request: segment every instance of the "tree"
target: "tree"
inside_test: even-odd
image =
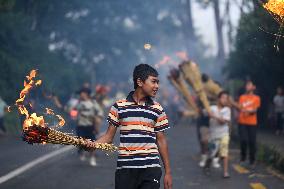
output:
[[[268,13],[261,8],[259,8],[248,13],[244,13],[241,17],[236,39],[235,50],[231,52],[228,60],[228,64],[226,68],[230,78],[243,80],[248,76],[253,79],[256,83],[258,91],[262,98],[261,117],[263,123],[265,123],[268,107],[275,92],[276,86],[284,86],[284,82],[283,78],[284,72],[284,66],[283,62],[284,54],[282,50],[284,47],[284,42],[282,39],[279,44],[280,51],[279,52],[273,47],[274,45],[275,36],[271,33],[278,31],[279,26]]]
[[[200,2],[202,6],[203,6],[206,8],[212,5],[214,11],[214,15],[216,32],[216,36],[218,48],[217,52],[216,61],[219,65],[221,67],[223,67],[225,63],[225,54],[224,43],[223,30],[224,18],[222,19],[221,17],[220,4],[219,0],[205,0]]]

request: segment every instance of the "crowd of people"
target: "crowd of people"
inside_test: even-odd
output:
[[[160,104],[151,99],[155,97],[159,87],[158,72],[153,68],[146,64],[141,64],[135,67],[133,75],[134,89],[127,97],[122,99],[123,94],[118,94],[120,100],[116,101],[108,98],[109,87],[98,85],[93,92],[89,83],[84,83],[80,90],[71,95],[66,105],[63,105],[59,99],[55,94],[45,91],[43,95],[45,103],[41,102],[41,106],[54,108],[58,112],[62,111],[68,114],[68,122],[70,126],[75,128],[78,136],[98,142],[111,143],[118,127],[120,127],[120,140],[119,155],[117,164],[116,181],[116,188],[125,188],[125,182],[132,178],[137,177],[142,179],[133,179],[133,186],[147,184],[147,180],[150,174],[156,182],[151,182],[154,188],[158,188],[161,175],[159,159],[159,153],[162,158],[166,174],[164,180],[164,185],[171,189],[171,172],[168,154],[167,143],[163,131],[169,128],[168,119],[164,110]],[[257,112],[261,105],[261,100],[259,96],[255,94],[256,87],[253,81],[249,80],[245,83],[245,92],[235,102],[227,91],[220,91],[215,102],[211,104],[210,111],[204,109],[200,102],[197,124],[198,137],[201,151],[201,160],[198,165],[205,168],[211,165],[216,168],[220,167],[220,159],[223,159],[223,178],[230,178],[228,166],[229,156],[230,133],[232,124],[232,110],[238,111],[238,120],[237,118],[240,146],[240,165],[248,165],[251,169],[255,168],[257,143],[256,142],[258,120],[257,117]],[[284,134],[283,128],[284,106],[284,96],[283,89],[279,87],[273,101],[277,128],[276,129],[276,135]],[[85,161],[87,160],[92,167],[97,165],[95,152],[87,152],[79,147],[78,152],[80,160]],[[1,134],[6,133],[6,127],[3,122],[7,105],[1,97],[0,99],[0,130]],[[107,131],[103,134],[100,129],[106,116],[109,124]],[[39,111],[40,107],[34,99],[30,99],[34,111]],[[141,168],[147,168],[147,173],[141,172]],[[95,144],[91,142],[87,145],[91,146]]]
[[[230,177],[228,170],[228,162],[230,134],[230,127],[233,125],[231,120],[232,116],[231,108],[238,111],[238,121],[237,119],[240,145],[240,164],[246,165],[247,155],[247,151],[249,151],[249,167],[253,169],[255,167],[256,153],[257,112],[261,104],[260,97],[254,93],[256,88],[255,84],[250,80],[245,83],[245,93],[240,96],[237,102],[233,101],[228,92],[224,91],[220,92],[217,99],[216,105],[212,105],[210,108],[210,112],[203,111],[199,117],[198,122],[198,130],[201,147],[201,156],[200,167],[206,167],[209,160],[212,161],[212,166],[216,168],[220,167],[219,158],[223,158],[223,175],[225,179]]]

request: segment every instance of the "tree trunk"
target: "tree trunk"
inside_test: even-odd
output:
[[[231,6],[230,2],[232,1],[228,0],[226,2],[225,16],[227,20],[226,22],[227,24],[228,30],[227,34],[228,38],[228,43],[229,51],[231,51],[232,47],[231,49],[233,41],[233,37],[232,32],[233,34],[233,28],[231,20]]]
[[[185,7],[186,14],[183,14],[182,19],[183,23],[183,27],[185,40],[186,45],[187,53],[190,59],[196,59],[196,47],[197,39],[194,30],[194,24],[192,14],[192,4],[191,0],[186,0]]]
[[[220,11],[219,0],[213,0],[214,13],[215,19],[216,30],[217,34],[217,38],[218,50],[217,59],[219,62],[221,67],[223,67],[225,63],[225,55],[224,46],[223,29],[222,31],[223,24],[220,15]]]
[[[187,9],[188,20],[187,27],[188,25],[187,29],[188,28],[189,37],[194,38],[195,38],[193,23],[192,13],[192,9],[191,0],[186,0],[186,9],[187,7],[186,11]]]

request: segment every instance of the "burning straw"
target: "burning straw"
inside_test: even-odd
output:
[[[269,0],[268,2],[263,4],[263,6],[272,16],[279,24],[280,26],[277,34],[272,34],[276,36],[275,42],[274,43],[274,47],[276,47],[278,51],[279,50],[279,46],[278,45],[280,41],[280,38],[283,38],[284,36],[282,35],[284,30],[284,0]]]
[[[42,84],[42,80],[35,80],[37,72],[36,70],[32,70],[24,83],[24,88],[20,94],[20,98],[17,100],[15,105],[17,106],[20,113],[26,117],[23,123],[23,140],[31,144],[37,143],[40,144],[47,144],[45,143],[55,144],[70,145],[79,146],[86,150],[93,150],[98,149],[106,151],[117,151],[117,147],[111,144],[99,143],[95,143],[93,148],[86,145],[91,141],[89,140],[74,136],[71,136],[67,134],[48,127],[48,125],[45,121],[43,116],[38,116],[34,113],[30,114],[27,108],[25,107],[24,102],[26,97],[32,89]],[[47,108],[45,113],[56,116],[59,120],[59,124],[54,127],[62,126],[65,124],[65,120],[59,115],[54,114],[53,110]]]
[[[30,144],[38,143],[41,144],[49,143],[51,144],[72,145],[80,147],[88,151],[96,149],[113,152],[118,150],[117,149],[114,145],[111,144],[95,143],[95,147],[88,147],[87,144],[87,140],[82,138],[80,138],[73,136],[67,135],[67,134],[47,127],[43,127],[35,125],[31,126],[30,126],[23,130],[23,140]]]
[[[280,23],[283,23],[284,15],[284,0],[269,0],[268,2],[263,4],[263,7],[272,14],[273,14],[274,18]]]

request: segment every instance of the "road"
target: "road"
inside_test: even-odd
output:
[[[101,152],[98,153],[98,167],[92,167],[86,162],[80,161],[77,155],[76,149],[72,147],[65,147],[54,145],[29,145],[21,141],[20,137],[2,137],[0,139],[0,147],[1,151],[0,160],[0,189],[42,189],[61,188],[76,189],[80,188],[85,189],[110,189],[114,188],[114,175],[116,163],[116,154],[111,154],[107,155]],[[168,138],[173,178],[173,188],[178,189],[186,189],[190,188],[195,189],[244,189],[248,188],[259,189],[284,189],[284,182],[281,178],[282,175],[277,175],[263,164],[259,163],[255,171],[250,171],[238,166],[238,149],[232,145],[230,155],[230,167],[231,179],[223,179],[221,169],[212,169],[211,174],[209,175],[204,174],[203,170],[198,167],[198,156],[199,148],[196,137],[196,131],[194,126],[189,126],[183,123],[173,127],[167,132]]]

